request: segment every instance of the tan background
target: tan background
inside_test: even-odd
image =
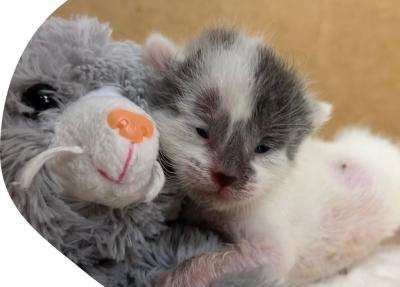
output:
[[[54,13],[66,17],[76,14],[90,14],[110,23],[114,30],[114,39],[131,39],[141,42],[149,32],[158,30],[177,40],[188,38],[203,27],[220,19],[237,24],[250,31],[264,34],[271,43],[312,81],[312,89],[320,98],[333,102],[335,106],[334,117],[323,131],[326,136],[338,128],[350,123],[359,123],[370,126],[379,131],[400,138],[400,123],[398,123],[400,110],[400,1],[394,0],[220,0],[209,1],[198,0],[70,0]]]

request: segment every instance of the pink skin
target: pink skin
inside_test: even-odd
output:
[[[129,147],[127,156],[124,163],[123,167],[117,179],[112,178],[112,177],[105,172],[105,171],[98,168],[97,169],[97,170],[100,174],[101,175],[108,180],[116,184],[121,184],[129,168],[132,157],[134,153],[135,148],[135,144],[132,142],[131,142]]]
[[[344,162],[339,164],[339,168],[337,170],[339,177],[340,181],[341,181],[350,189],[366,189],[372,185],[372,180],[370,175],[366,170],[361,167],[356,165],[355,163],[350,163]]]

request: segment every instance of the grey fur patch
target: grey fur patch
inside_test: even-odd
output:
[[[166,73],[162,75],[164,76],[153,81],[149,81],[149,87],[151,87],[150,93],[151,97],[148,98],[148,102],[151,107],[156,110],[159,109],[167,109],[171,112],[175,114],[179,114],[179,109],[177,103],[180,99],[182,95],[180,87],[178,83],[181,80],[171,73]]]
[[[229,124],[229,114],[223,111],[222,107],[221,100],[218,94],[220,92],[216,89],[211,87],[207,87],[202,89],[196,97],[195,102],[193,109],[194,114],[207,124],[210,126],[215,122],[218,122],[226,125]]]
[[[216,47],[221,47],[228,48],[232,46],[235,42],[236,41],[238,36],[238,32],[235,30],[231,29],[227,27],[219,26],[221,27],[216,27],[208,30],[204,32],[202,36],[200,36],[200,38],[199,42],[204,41],[208,41],[211,46]]]
[[[288,66],[282,59],[278,57],[272,49],[265,47],[258,47],[257,52],[258,63],[254,75],[255,79],[254,92],[256,99],[255,109],[252,120],[256,121],[261,133],[264,137],[261,141],[274,148],[280,148],[286,145],[288,157],[293,160],[298,146],[305,136],[311,132],[313,128],[312,123],[312,112],[311,105],[306,95],[305,85],[303,81],[297,74],[292,67]]]

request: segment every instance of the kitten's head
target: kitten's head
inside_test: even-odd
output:
[[[161,149],[172,162],[175,170],[177,183],[194,199],[214,208],[228,208],[255,198],[259,194],[268,192],[278,180],[285,176],[302,140],[329,117],[330,105],[318,102],[308,97],[304,81],[269,47],[265,45],[257,38],[252,38],[231,28],[215,28],[205,32],[193,41],[181,47],[177,47],[170,41],[159,34],[154,34],[148,38],[145,49],[147,60],[158,72],[161,77],[155,83],[153,92],[149,100],[153,111],[153,115],[159,126],[161,135]]]

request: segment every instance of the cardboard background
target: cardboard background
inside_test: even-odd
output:
[[[199,0],[117,0],[109,1],[87,0],[70,0],[54,13],[64,17],[76,14],[88,14],[109,22],[114,30],[114,39],[131,39],[141,42],[150,31],[161,31],[176,40],[188,39],[203,27],[222,19],[227,22],[234,23],[252,32],[262,33],[273,46],[299,68],[313,83],[311,87],[318,97],[333,102],[335,108],[334,117],[321,133],[329,136],[333,131],[350,123],[367,125],[376,130],[400,139],[400,125],[399,121],[400,101],[400,1],[390,0],[252,0],[215,0],[211,1]]]

